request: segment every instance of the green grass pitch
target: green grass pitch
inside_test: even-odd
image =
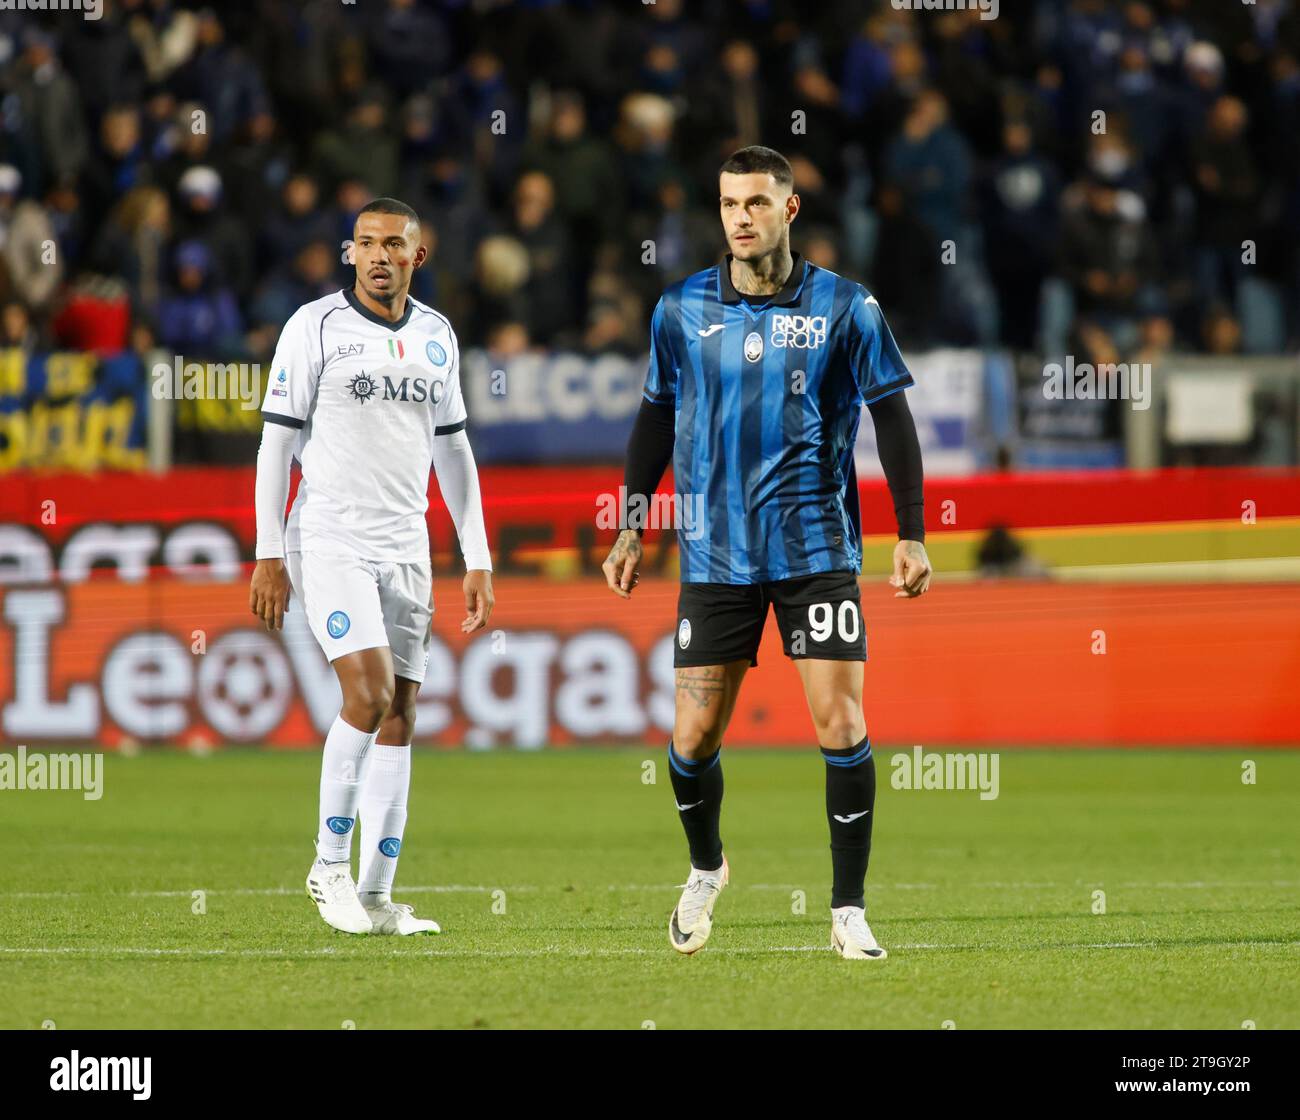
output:
[[[1171,1028],[1300,1028],[1300,754],[1266,751],[1002,751],[999,798],[982,802],[974,792],[894,790],[887,750],[878,754],[879,797],[867,904],[874,931],[891,952],[887,962],[843,962],[829,950],[829,861],[822,795],[823,765],[815,751],[727,752],[723,834],[733,871],[707,949],[688,959],[669,950],[664,925],[688,866],[661,748],[540,752],[416,753],[407,832],[395,896],[444,924],[439,938],[348,937],[325,928],[302,890],[314,829],[318,753],[220,752],[204,759],[165,751],[107,759],[102,801],[71,792],[0,791],[7,846],[0,886],[0,1028],[86,1028],[594,1027]],[[1257,760],[1257,784],[1242,784],[1242,758]],[[645,760],[656,765],[657,784],[642,782]],[[1105,913],[1093,913],[1095,890],[1105,891]]]

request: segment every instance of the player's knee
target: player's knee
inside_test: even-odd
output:
[[[818,714],[814,721],[820,745],[828,749],[845,749],[858,743],[865,735],[865,722],[861,713],[853,704],[836,705],[828,710]]]
[[[380,731],[380,740],[389,743],[408,744],[412,742],[415,723],[415,703],[411,702],[406,704],[395,704],[391,705],[382,723]]]
[[[367,730],[376,730],[381,725],[391,706],[394,694],[394,682],[378,679],[364,678],[354,684],[349,695],[345,697],[345,707],[350,717],[347,721]]]
[[[717,751],[721,740],[721,729],[700,726],[675,728],[673,739],[673,750],[682,758],[692,761],[696,761],[709,758]]]

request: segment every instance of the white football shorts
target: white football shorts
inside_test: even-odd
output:
[[[396,675],[421,683],[425,677],[431,635],[431,563],[427,561],[413,563],[371,562],[354,557],[310,552],[289,552],[285,560],[293,593],[305,611],[310,628],[329,661],[362,649],[389,646]]]

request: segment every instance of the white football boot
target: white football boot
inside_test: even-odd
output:
[[[328,863],[315,862],[310,869],[306,881],[307,894],[316,904],[322,918],[327,924],[341,932],[359,934],[372,932],[372,923],[358,896],[348,862]]]
[[[832,909],[831,947],[844,959],[867,959],[882,960],[887,957],[887,951],[878,944],[866,920],[864,908],[851,906]]]
[[[372,924],[372,932],[376,934],[394,935],[436,934],[441,932],[440,926],[433,920],[416,918],[410,905],[396,904],[389,900],[378,901],[368,898],[362,902],[364,909]]]
[[[668,928],[670,943],[676,951],[689,955],[703,947],[711,933],[713,908],[716,898],[729,881],[729,866],[725,856],[719,869],[710,871],[700,870],[693,867],[678,903],[671,914]]]

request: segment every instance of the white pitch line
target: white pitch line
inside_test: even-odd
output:
[[[107,900],[114,898],[191,898],[195,891],[202,890],[207,896],[297,896],[305,893],[305,887],[239,888],[212,888],[196,887],[188,890],[169,890],[93,891],[6,892],[2,898],[49,899],[93,896]],[[522,885],[498,887],[471,885],[444,884],[403,886],[398,893],[490,893],[495,890],[503,890],[509,893],[529,893],[545,889],[534,885]]]
[[[303,887],[254,888],[250,887],[220,888],[195,887],[188,889],[158,890],[5,892],[1,899],[55,899],[93,896],[99,898],[190,898],[197,889],[210,896],[292,896],[304,893]],[[513,893],[582,893],[586,891],[629,892],[669,892],[680,889],[682,884],[617,884],[589,887],[527,884],[505,885],[481,885],[447,884],[400,886],[397,893],[488,894],[497,890]],[[1106,887],[1105,880],[1077,880],[1073,882],[1013,882],[993,881],[946,884],[930,883],[868,883],[867,890],[956,890],[967,889],[1016,890],[1056,890]],[[1111,885],[1113,889],[1148,889],[1300,888],[1300,880],[1249,880],[1245,881],[1186,881],[1124,882]],[[732,883],[732,888],[782,892],[808,888],[806,884],[754,883]]]
[[[12,956],[88,955],[97,957],[119,955],[151,957],[254,958],[296,958],[310,957],[375,960],[413,957],[502,959],[552,957],[590,958],[636,956],[669,956],[665,950],[637,947],[576,949],[555,947],[513,950],[439,949],[409,950],[379,954],[367,951],[342,951],[332,948],[308,949],[220,949],[102,946],[12,947],[0,946],[0,953]],[[1009,945],[912,943],[886,946],[892,951],[926,951],[949,952],[965,951],[1008,952],[1021,951],[1026,947]],[[1171,947],[1166,941],[1047,944],[1035,951],[1065,950],[1072,951],[1145,949],[1166,950]],[[829,946],[813,945],[743,948],[711,947],[707,955],[765,955],[816,952],[830,952]],[[1300,940],[1223,941],[1215,946],[1299,946]]]

